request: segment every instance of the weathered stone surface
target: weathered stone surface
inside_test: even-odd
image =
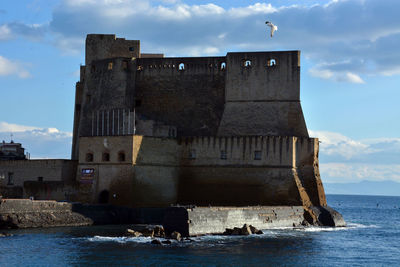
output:
[[[175,231],[173,232],[172,232],[170,236],[172,240],[173,239],[174,239],[178,241],[181,241],[181,234],[179,232]]]
[[[188,209],[184,207],[172,207],[167,209],[164,224],[164,226],[167,232],[178,231],[186,236],[191,236],[207,234],[222,234],[228,228],[233,229],[234,227],[241,226],[248,224],[260,229],[266,229],[276,227],[292,227],[294,222],[298,226],[304,221],[304,208],[301,206],[258,206],[253,207],[196,207]]]
[[[340,213],[328,206],[323,207],[321,206],[312,206],[310,208],[315,215],[317,219],[316,225],[317,224],[322,226],[339,227],[345,227],[346,223]]]
[[[130,236],[138,237],[143,235],[143,234],[137,231],[131,229],[127,229],[127,234]]]

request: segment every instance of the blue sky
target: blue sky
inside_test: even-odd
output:
[[[324,182],[355,182],[363,180],[390,180],[400,182],[400,110],[397,103],[400,96],[400,51],[398,47],[400,40],[400,2],[396,0],[350,0],[320,1],[316,0],[290,1],[281,0],[269,1],[221,0],[215,1],[153,0],[22,0],[17,1],[1,0],[0,5],[0,139],[9,140],[12,131],[15,141],[22,142],[34,158],[68,158],[70,154],[74,99],[74,86],[79,77],[79,66],[84,63],[84,40],[87,33],[114,33],[121,37],[141,40],[142,52],[160,52],[168,56],[195,56],[224,55],[229,51],[301,50],[301,99],[307,125],[311,135],[322,140],[320,152],[321,172]],[[279,27],[273,38],[269,38],[265,23],[268,19]]]

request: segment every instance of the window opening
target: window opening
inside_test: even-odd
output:
[[[251,67],[251,61],[249,60],[245,60],[244,63],[244,67]]]
[[[185,68],[185,67],[184,63],[180,63],[179,66],[179,70],[184,70]]]
[[[276,64],[276,60],[274,59],[269,59],[267,63],[267,66],[270,67],[277,65]]]
[[[227,152],[225,150],[221,150],[221,153],[220,158],[224,160],[228,159],[227,158]]]
[[[221,70],[225,70],[226,68],[226,64],[227,63],[223,62],[221,64]]]
[[[140,107],[141,105],[141,100],[140,99],[136,99],[135,102],[135,107]]]
[[[261,151],[255,151],[254,154],[254,160],[261,160],[261,154],[262,156]]]
[[[87,153],[86,156],[86,162],[93,162],[93,153]]]
[[[189,159],[196,159],[196,150],[195,149],[191,149],[189,152]]]
[[[113,62],[109,62],[108,65],[108,70],[112,70],[113,68]]]
[[[128,61],[124,61],[123,60],[122,65],[123,70],[127,70],[128,66]]]
[[[107,162],[110,161],[110,154],[106,152],[104,153],[103,153],[102,157],[102,161],[103,161]]]
[[[123,152],[119,152],[118,155],[118,161],[120,162],[124,162],[125,160],[125,153]]]
[[[133,52],[134,51],[135,51],[134,47],[129,47],[129,51]]]
[[[8,175],[8,181],[7,185],[13,185],[14,183],[14,179],[13,181],[14,176],[13,178],[14,173],[13,172],[9,172]]]
[[[107,204],[109,200],[109,192],[108,190],[105,190],[101,191],[99,195],[99,200],[97,201],[101,204]]]

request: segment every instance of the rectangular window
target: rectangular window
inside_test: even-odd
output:
[[[128,61],[124,61],[123,60],[122,65],[123,70],[127,70],[128,66]]]
[[[133,52],[134,51],[135,51],[134,47],[129,47],[129,51]]]
[[[255,151],[254,154],[254,160],[261,160],[262,153],[260,152],[262,151]]]
[[[8,181],[7,185],[13,185],[14,183],[13,178],[13,174],[14,173],[10,172],[8,174]]]
[[[193,149],[189,151],[189,156],[188,154],[189,158],[190,159],[196,159],[196,151],[197,150]]]
[[[228,159],[227,158],[227,152],[225,150],[221,150],[221,153],[220,158],[224,160]]]
[[[112,70],[113,68],[113,64],[114,63],[110,62],[108,64],[108,70]]]

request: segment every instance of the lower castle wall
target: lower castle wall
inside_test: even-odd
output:
[[[192,204],[205,206],[212,205],[218,205],[222,206],[233,205],[237,206],[260,205],[302,205],[300,199],[297,186],[293,177],[293,172],[291,168],[238,167],[225,167],[218,166],[214,167],[182,167],[179,183],[179,191],[178,204]]]
[[[324,197],[323,188],[316,176],[314,165],[318,160],[316,150],[318,139],[290,137],[202,137],[196,137],[179,140],[171,138],[160,138],[140,136],[134,136],[132,157],[132,162],[120,163],[114,161],[106,162],[86,163],[82,159],[78,169],[78,181],[80,178],[81,200],[97,204],[100,200],[102,192],[107,191],[106,203],[135,207],[167,207],[172,204],[241,206],[254,205],[302,205],[306,203],[319,205]],[[102,146],[90,145],[91,142],[104,143],[101,139],[107,138],[108,147],[106,151],[115,156],[126,138],[130,143],[132,136],[121,136],[119,137],[94,137],[81,138],[82,145],[79,152],[84,156],[86,147],[94,154],[94,160],[98,159],[104,149]],[[91,180],[81,176],[82,169],[95,169]],[[306,194],[312,195],[310,201]],[[301,151],[296,151],[300,147]]]

